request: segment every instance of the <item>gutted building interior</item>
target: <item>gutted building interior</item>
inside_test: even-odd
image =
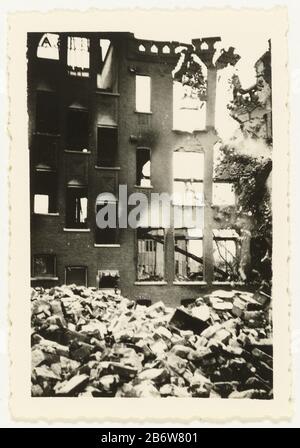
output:
[[[32,285],[49,287],[64,284],[74,284],[104,288],[119,288],[123,295],[142,300],[163,300],[176,306],[181,300],[199,296],[199,292],[240,281],[239,268],[241,259],[245,260],[250,249],[250,239],[241,241],[241,233],[235,224],[235,215],[238,204],[229,178],[215,176],[214,162],[219,140],[215,127],[215,108],[217,72],[229,64],[234,65],[236,58],[232,50],[226,51],[215,61],[215,45],[220,39],[216,37],[192,41],[201,65],[200,95],[195,96],[189,85],[178,82],[178,63],[184,49],[188,52],[191,44],[136,39],[132,33],[28,33],[28,102],[31,179],[31,227]],[[142,221],[137,229],[119,225],[118,218],[116,228],[98,228],[95,215],[110,201],[98,197],[100,193],[113,193],[113,206],[118,208],[119,185],[127,185],[127,196],[134,192],[179,194],[171,203],[172,209],[194,214],[198,205],[187,200],[187,191],[203,197],[203,227],[195,227],[188,217],[183,223],[176,220],[166,227],[157,212],[155,222]],[[267,115],[266,126],[271,126]]]

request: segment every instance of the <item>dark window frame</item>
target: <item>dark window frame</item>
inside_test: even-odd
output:
[[[67,107],[66,118],[66,150],[69,151],[81,153],[85,150],[89,151],[89,112],[87,108],[83,108]],[[78,126],[75,121],[75,126],[72,126],[71,123],[70,114],[85,114],[86,118],[86,134],[85,139],[83,136],[80,146],[81,149],[79,149],[79,143],[76,143],[81,139],[78,136]],[[72,133],[72,128],[77,130],[77,138],[69,137]],[[72,138],[77,141],[72,143]]]
[[[65,284],[68,284],[67,281],[67,269],[84,269],[85,271],[85,284],[83,285],[77,285],[79,286],[83,286],[87,287],[88,281],[88,266],[84,265],[66,265],[65,268]],[[68,283],[70,284],[72,283]]]
[[[165,282],[166,272],[166,229],[162,227],[137,227],[135,233],[135,238],[136,256],[135,260],[136,260],[135,264],[136,274],[136,281],[138,282],[145,283],[149,282],[154,283]],[[141,279],[138,272],[139,266],[138,261],[139,263],[139,239],[145,242],[150,241],[155,241],[150,238],[139,238],[138,233],[141,231],[147,232],[156,230],[159,231],[160,229],[163,233],[162,237],[163,239],[163,273],[162,278],[156,279],[147,278]],[[155,247],[155,251],[148,251],[151,253],[156,251],[158,242],[156,242]],[[154,274],[157,276],[159,274]]]
[[[106,125],[98,124],[97,127],[96,143],[97,153],[97,167],[112,168],[116,168],[118,162],[119,150],[119,137],[118,126],[110,125]],[[101,130],[110,130],[115,132],[117,134],[114,136],[115,140],[111,144],[113,145],[112,158],[106,157],[103,158],[103,154],[106,155],[108,154],[108,148],[103,148],[100,136]]]
[[[66,208],[65,206],[66,213],[65,220],[66,229],[88,229],[88,208],[89,204],[88,195],[88,187],[83,185],[81,186],[66,186]],[[71,213],[71,209],[73,206],[73,212],[78,213],[76,200],[82,198],[87,198],[87,212],[86,221],[83,223],[77,221],[77,217],[73,215],[73,221],[68,213]],[[74,198],[72,197],[68,198],[69,194],[71,197],[71,192],[81,192],[79,191],[86,193],[80,196],[74,194]],[[75,206],[68,203],[71,199],[75,199]]]
[[[33,254],[32,259],[32,276],[35,278],[43,278],[47,279],[47,278],[51,279],[52,278],[56,278],[57,274],[57,263],[56,256],[55,254],[47,253],[36,253],[38,254]],[[36,273],[35,268],[35,258],[39,258],[37,257],[52,257],[53,259],[53,272],[49,273],[40,274]]]

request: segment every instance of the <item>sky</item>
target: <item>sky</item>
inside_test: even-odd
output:
[[[217,18],[215,28],[210,26],[209,30],[205,30],[203,26],[199,26],[199,32],[195,23],[175,30],[173,26],[162,27],[159,23],[155,30],[143,29],[138,22],[129,30],[134,33],[136,38],[154,40],[177,41],[183,43],[191,43],[192,39],[200,38],[210,36],[221,36],[221,42],[216,44],[227,50],[229,46],[235,47],[235,52],[241,56],[241,58],[234,68],[229,67],[218,72],[217,96],[216,101],[216,128],[221,139],[226,143],[232,136],[238,127],[237,122],[230,117],[227,107],[227,105],[231,98],[231,93],[228,87],[228,80],[234,72],[239,76],[243,88],[248,88],[255,84],[256,80],[255,73],[254,64],[268,49],[268,42],[269,36],[266,30],[261,27],[256,29],[251,22],[247,28],[245,24],[239,25],[238,22],[235,29],[229,32],[219,32],[218,25]]]

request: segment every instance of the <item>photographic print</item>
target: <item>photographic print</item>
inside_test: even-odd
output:
[[[158,19],[158,31],[152,26],[138,27],[131,12],[120,30],[114,26],[114,13],[106,13],[109,21],[103,25],[103,15],[98,11],[99,26],[91,13],[81,13],[90,20],[80,23],[80,14],[49,13],[49,21],[32,16],[32,25],[22,26],[22,93],[23,131],[18,146],[23,155],[18,162],[26,175],[27,189],[16,185],[21,179],[14,173],[12,195],[24,199],[27,268],[22,277],[26,284],[18,298],[26,309],[23,325],[26,330],[26,363],[30,364],[30,378],[23,392],[36,409],[47,399],[53,414],[71,398],[74,412],[80,410],[82,398],[93,415],[103,399],[118,418],[134,401],[125,398],[150,399],[152,408],[161,407],[160,416],[187,416],[190,408],[195,418],[206,415],[195,409],[209,409],[211,418],[219,413],[225,419],[227,406],[232,406],[232,415],[250,415],[253,402],[253,415],[272,415],[277,402],[288,403],[289,378],[286,374],[285,393],[278,391],[279,365],[285,358],[274,360],[273,352],[284,348],[288,302],[286,278],[287,255],[287,207],[279,202],[287,188],[287,115],[279,87],[285,76],[285,62],[278,56],[284,47],[285,17],[281,10],[232,12],[198,10],[195,16],[209,18],[204,27],[197,27],[195,18],[188,24],[192,13],[177,11],[169,30],[161,27],[169,13],[153,12],[136,14],[143,21]],[[283,25],[276,37],[265,16]],[[13,98],[10,111],[16,126],[20,121]],[[281,281],[276,262],[281,266]],[[13,139],[18,132],[12,128]],[[229,19],[224,26],[222,17]]]

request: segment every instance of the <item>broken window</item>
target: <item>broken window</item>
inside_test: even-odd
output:
[[[103,211],[103,219],[106,223],[106,227],[102,228],[99,227],[98,219],[96,219],[96,225],[95,244],[103,245],[110,244],[118,244],[118,204],[116,199],[112,199],[113,195],[111,195],[108,199],[102,198],[99,200],[97,197],[96,208],[96,213],[97,215]]]
[[[203,130],[206,126],[206,100],[201,100],[199,97],[191,87],[175,81],[173,84],[173,129],[182,131],[191,132],[195,130]]]
[[[184,281],[203,281],[203,238],[202,231],[198,229],[183,229],[175,229],[175,281],[181,282]]]
[[[151,112],[151,79],[149,76],[141,75],[136,75],[136,111],[139,112],[143,113],[147,113]]]
[[[55,255],[51,254],[39,254],[33,256],[33,277],[47,277],[51,278],[56,276],[56,259]]]
[[[46,59],[59,60],[59,36],[58,34],[50,33],[44,33],[38,45],[37,52],[37,57]]]
[[[164,229],[142,228],[137,228],[137,243],[138,247],[137,262],[137,281],[162,281],[164,278]]]
[[[236,202],[234,188],[233,184],[224,182],[214,182],[213,185],[213,205],[220,206],[234,206]]]
[[[34,175],[33,185],[34,201],[34,214],[48,214],[57,212],[57,176],[55,172],[41,171],[37,171]]]
[[[36,131],[42,133],[57,134],[59,129],[59,105],[58,96],[56,92],[44,91],[36,91]]]
[[[118,129],[115,127],[97,127],[97,165],[105,167],[113,167],[116,165],[118,149]]]
[[[138,186],[147,187],[151,186],[151,150],[148,148],[144,148],[138,147],[136,153],[136,185]]]
[[[87,110],[73,108],[69,108],[67,115],[66,145],[68,150],[80,151],[87,150],[89,143],[89,118]]]
[[[231,229],[222,229],[220,230],[213,230],[213,248],[214,270],[214,280],[226,282],[227,281],[237,280],[238,274],[238,244],[237,246],[238,239],[238,235],[236,231]]]
[[[65,282],[67,285],[71,284],[75,284],[81,286],[87,286],[87,267],[85,266],[67,266],[65,269]]]
[[[66,227],[72,229],[83,228],[87,228],[87,208],[88,202],[87,187],[76,187],[68,186],[66,196]]]
[[[117,270],[100,270],[99,269],[97,278],[98,282],[98,285],[99,289],[113,289],[118,288],[119,284],[119,278],[120,280],[119,271]]]
[[[57,137],[54,137],[50,135],[39,134],[34,136],[34,167],[38,170],[51,171],[55,171],[57,166],[57,157],[58,141]]]
[[[203,181],[204,159],[204,153],[188,152],[173,152],[173,195],[174,217],[174,227],[177,228],[197,228],[202,226],[203,214]]]
[[[97,74],[97,88],[109,92],[113,92],[117,91],[117,58],[115,48],[111,45],[111,41],[106,39],[100,39],[101,54],[101,66],[100,73]]]
[[[82,77],[88,77],[89,75],[90,59],[89,46],[89,39],[82,37],[68,36],[68,51],[67,55],[68,73],[73,76]]]

